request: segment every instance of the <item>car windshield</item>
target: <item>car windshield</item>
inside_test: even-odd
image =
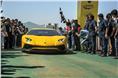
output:
[[[55,30],[32,30],[28,32],[27,35],[31,35],[44,36],[54,36],[59,35],[57,36],[61,35]]]

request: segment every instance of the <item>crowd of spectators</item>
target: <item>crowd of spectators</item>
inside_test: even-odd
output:
[[[89,32],[87,40],[85,52],[90,54],[94,54],[98,53],[97,48],[98,45],[100,44],[101,49],[100,50],[99,55],[103,57],[108,56],[115,56],[115,58],[118,58],[118,10],[116,9],[113,10],[109,13],[106,15],[106,19],[102,13],[98,14],[99,21],[94,19],[94,18],[93,14],[88,14],[85,19],[86,19],[85,23],[84,30],[87,30]],[[79,20],[74,20],[70,21],[70,20],[67,21],[62,19],[62,21],[64,21],[66,25],[65,29],[63,30],[66,30],[66,34],[68,39],[68,48],[73,50],[80,51],[81,51],[81,47],[79,46],[81,46],[80,41],[81,36],[80,35],[81,29],[82,29],[80,25],[78,24]],[[110,50],[111,47],[111,52],[109,52]],[[99,39],[99,41],[96,40]],[[110,48],[109,46],[110,44]]]
[[[27,33],[28,29],[28,28],[25,27],[22,22],[17,19],[12,19],[4,17],[1,17],[1,48],[4,49],[11,49],[21,47],[21,38],[23,34]]]

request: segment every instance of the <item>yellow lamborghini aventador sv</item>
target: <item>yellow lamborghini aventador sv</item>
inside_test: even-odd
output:
[[[48,51],[57,51],[62,52],[66,50],[67,46],[67,38],[64,36],[58,33],[56,30],[47,28],[36,28],[31,30],[28,32],[28,33],[22,36],[22,51],[29,51],[29,52],[33,50],[38,50],[39,52],[44,50],[45,52],[45,50]]]

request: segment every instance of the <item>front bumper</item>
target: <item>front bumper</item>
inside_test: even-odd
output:
[[[33,45],[25,44],[23,48],[21,49],[24,51],[32,51],[36,50],[41,51],[65,51],[66,48],[65,45],[53,46],[37,46]]]

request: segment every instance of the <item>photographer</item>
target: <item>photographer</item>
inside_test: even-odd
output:
[[[21,39],[23,34],[22,25],[22,24],[18,26],[16,31],[17,35],[17,47],[20,47],[21,45]]]

